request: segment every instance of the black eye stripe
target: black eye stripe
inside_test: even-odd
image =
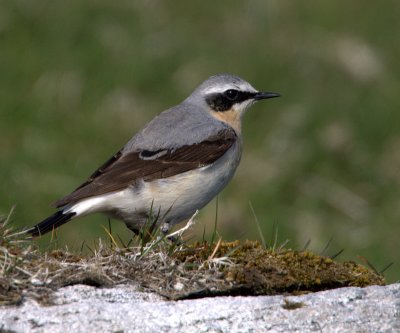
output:
[[[222,93],[216,93],[210,94],[206,96],[206,102],[213,110],[218,111],[226,111],[230,109],[235,104],[240,103],[253,97],[257,94],[253,92],[247,92],[230,89]]]
[[[253,98],[255,95],[255,93],[239,91],[236,91],[237,93],[234,100],[235,100],[236,103],[239,103],[251,98]]]

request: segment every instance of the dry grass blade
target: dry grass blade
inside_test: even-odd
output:
[[[327,250],[331,244],[333,240],[332,236],[328,241],[326,245],[324,247],[321,252],[321,255],[325,255],[325,254]]]
[[[101,226],[106,233],[110,240],[110,244],[111,248],[116,247],[114,248],[118,248],[118,244],[115,239],[111,232],[111,230],[109,227],[108,229],[104,226],[103,225]]]
[[[372,270],[377,274],[379,274],[378,270],[375,267],[368,259],[364,257],[359,255],[358,258]]]
[[[176,237],[180,237],[181,238],[183,233],[190,229],[195,223],[195,218],[198,214],[199,212],[197,209],[195,212],[184,227],[172,233],[167,235],[167,238],[171,239]]]
[[[394,263],[395,262],[392,262],[388,264],[379,272],[382,276],[384,273],[384,272],[388,270]]]
[[[303,247],[302,251],[306,251],[311,243],[311,239],[308,239]]]
[[[264,248],[267,248],[267,245],[263,234],[261,228],[259,221],[255,212],[252,203],[251,205],[251,201],[249,201],[249,205],[253,215],[255,223],[256,223],[257,228],[262,244]]]
[[[222,241],[222,237],[220,237],[212,253],[209,257],[208,260],[212,260],[216,254],[220,246]]]

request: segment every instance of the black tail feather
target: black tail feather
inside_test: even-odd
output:
[[[76,215],[74,212],[64,213],[60,210],[55,213],[39,223],[27,231],[31,236],[35,237],[43,235],[57,228],[72,219],[72,217]]]

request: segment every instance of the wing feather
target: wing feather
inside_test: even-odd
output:
[[[169,177],[214,163],[219,158],[227,151],[229,150],[236,140],[236,132],[232,129],[226,129],[219,132],[215,135],[199,143],[168,150],[164,153],[147,151],[143,154],[144,150],[125,153],[119,152],[112,157],[99,168],[81,185],[71,193],[63,198],[54,203],[57,208],[62,207],[68,204],[72,204],[82,199],[121,190],[135,183],[139,180],[150,181],[157,179]]]

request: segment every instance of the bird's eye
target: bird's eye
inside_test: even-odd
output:
[[[233,89],[228,89],[230,90],[225,91],[224,95],[230,100],[235,100],[237,97],[239,92],[238,91]]]

